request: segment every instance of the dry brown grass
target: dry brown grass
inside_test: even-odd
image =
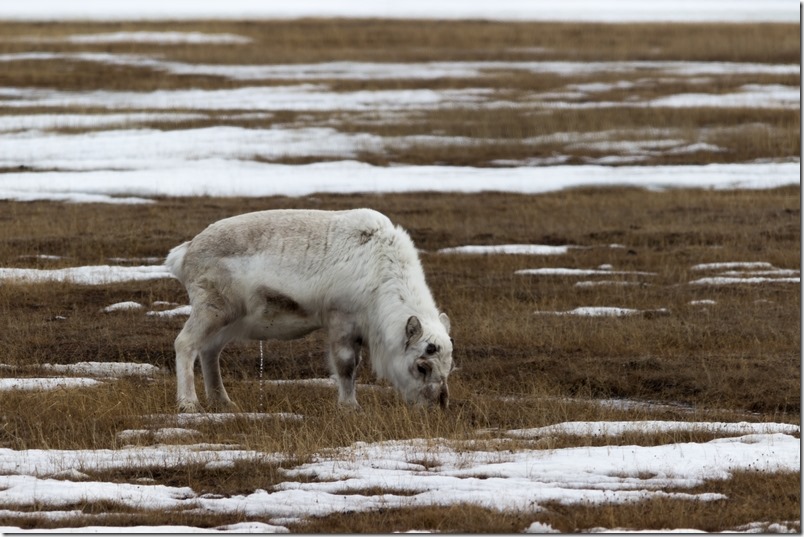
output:
[[[28,255],[45,254],[64,256],[63,260],[38,260],[40,268],[109,263],[108,257],[158,257],[221,217],[260,208],[300,207],[339,208],[369,206],[382,211],[407,228],[424,254],[422,259],[439,304],[462,319],[454,325],[461,371],[455,382],[475,383],[484,391],[528,393],[531,389],[557,385],[566,394],[647,398],[775,413],[798,412],[799,295],[787,284],[712,287],[687,284],[703,274],[689,270],[697,263],[720,261],[766,261],[784,269],[799,267],[799,193],[795,188],[754,192],[676,191],[652,193],[634,189],[574,190],[535,197],[503,194],[466,195],[422,194],[383,196],[319,196],[307,198],[163,200],[153,206],[123,207],[3,203],[11,225],[2,227],[0,255],[10,265],[31,265]],[[173,280],[91,287],[64,285],[3,285],[0,290],[4,337],[1,350],[6,362],[15,365],[82,360],[144,361],[170,368],[172,339],[184,321],[148,318],[140,311],[109,314],[99,311],[113,302],[132,300],[148,305],[158,300],[186,303],[183,289]],[[576,288],[576,277],[514,275],[518,269],[558,266],[593,268],[606,262],[619,269],[655,272],[656,276],[639,278],[646,286]],[[492,243],[572,244],[589,247],[558,257],[436,255],[433,250],[457,245]],[[279,357],[289,352],[301,359],[269,360],[269,375],[290,378],[321,375],[326,371],[319,354],[320,341],[314,336],[307,341],[272,345]],[[653,318],[591,319],[532,315],[535,310],[558,311],[597,305],[670,310],[670,316]],[[240,378],[254,377],[256,347],[243,345],[229,353],[227,368]],[[715,307],[690,306],[690,300],[715,298]],[[535,375],[522,377],[516,372],[528,367]],[[764,382],[755,382],[759,370]]]

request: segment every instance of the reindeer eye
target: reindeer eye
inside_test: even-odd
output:
[[[426,352],[429,356],[437,352],[437,348],[436,344],[430,343],[426,348]]]

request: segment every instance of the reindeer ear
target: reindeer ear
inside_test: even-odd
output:
[[[408,346],[415,342],[421,337],[423,332],[421,324],[419,320],[416,316],[410,316],[406,324],[406,346]]]
[[[439,319],[442,324],[445,328],[448,334],[450,330],[451,325],[450,320],[446,313],[440,313],[439,315]]]

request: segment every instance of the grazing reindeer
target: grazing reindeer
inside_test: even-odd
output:
[[[223,386],[219,363],[220,352],[229,341],[240,339],[297,339],[321,327],[327,330],[329,363],[338,383],[340,404],[356,407],[355,378],[362,345],[368,347],[373,370],[377,376],[388,380],[409,403],[448,404],[447,378],[453,366],[449,317],[437,310],[412,241],[402,227],[395,227],[386,216],[367,208],[347,211],[275,210],[248,213],[214,222],[190,241],[171,249],[165,264],[187,289],[193,311],[175,341],[178,408],[183,412],[203,411],[195,392],[194,363],[200,359],[208,404],[217,409],[235,408]]]

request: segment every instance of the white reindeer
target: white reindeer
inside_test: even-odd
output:
[[[167,268],[186,286],[192,308],[189,319],[175,340],[178,408],[183,412],[203,411],[196,394],[193,369],[196,359],[200,359],[208,404],[217,409],[235,409],[223,385],[219,363],[220,350],[234,339],[296,339],[322,327],[328,331],[330,368],[337,378],[340,404],[356,407],[355,377],[362,346],[367,345],[375,374],[390,381],[409,403],[448,404],[447,379],[453,364],[449,317],[438,311],[426,282],[417,252],[408,234],[380,213],[366,208],[346,211],[274,210],[249,213],[214,222],[191,240],[172,249],[166,259]]]

